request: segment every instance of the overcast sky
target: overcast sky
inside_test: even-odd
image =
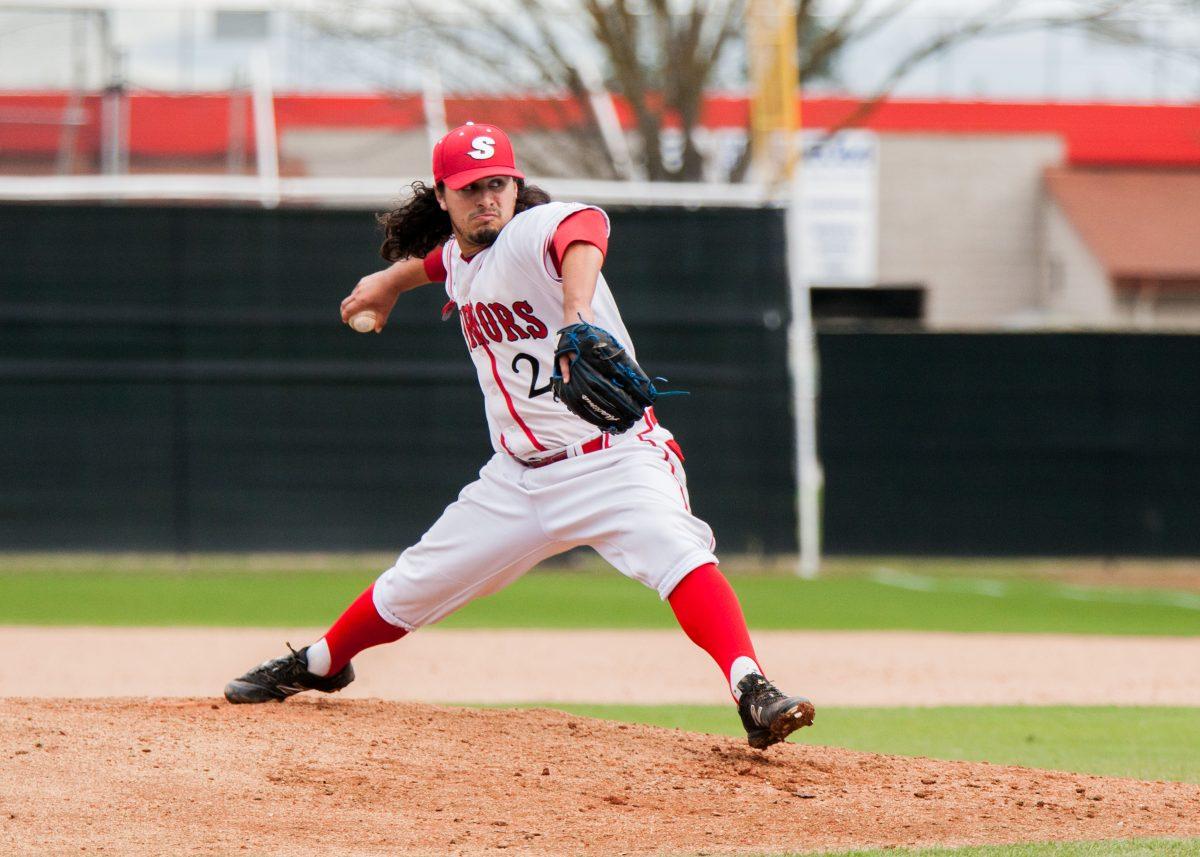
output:
[[[114,42],[125,52],[127,76],[134,86],[165,90],[226,88],[246,69],[251,51],[264,45],[270,54],[276,87],[286,90],[371,91],[386,88],[416,89],[433,47],[401,38],[374,45],[311,36],[296,15],[280,12],[270,16],[266,38],[217,38],[215,6],[235,8],[234,2],[177,3],[167,0],[120,6],[112,17]],[[1141,14],[1160,14],[1150,29],[1178,47],[1173,54],[1109,45],[1078,33],[1040,32],[978,40],[929,61],[905,78],[894,93],[911,97],[1144,101],[1151,100],[1200,101],[1200,13],[1183,14],[1178,5],[1150,1],[1138,5]],[[37,1],[0,5],[0,89],[66,88],[78,73],[91,88],[99,85],[102,72],[94,20],[74,26],[65,12],[29,10]],[[969,11],[992,7],[996,0],[920,0],[903,20],[882,29],[872,40],[848,51],[839,64],[837,80],[815,86],[812,90],[870,92],[908,49],[960,20]],[[1018,6],[1024,14],[1044,14],[1096,5],[1069,0],[1026,0]],[[278,8],[330,8],[330,3],[300,0],[271,4]],[[829,0],[821,7],[833,15],[845,2]],[[454,89],[453,69],[448,69],[447,87]]]

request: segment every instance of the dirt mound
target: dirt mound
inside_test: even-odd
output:
[[[764,853],[866,846],[1200,835],[1200,786],[1113,779],[989,765],[882,756],[796,743],[755,752],[739,740],[593,720],[545,710],[479,710],[364,700],[294,700],[284,705],[236,707],[208,700],[0,700],[0,838],[5,853],[105,852],[109,853],[438,854],[522,853],[562,855]]]

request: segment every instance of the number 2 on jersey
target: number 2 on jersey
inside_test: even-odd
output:
[[[540,375],[540,365],[536,357],[524,352],[520,352],[514,357],[512,363],[512,368],[515,373],[520,374],[520,370],[517,365],[522,361],[526,361],[530,364],[532,376],[528,395],[530,399],[550,392],[552,388],[552,383],[548,383],[541,387],[537,386]]]

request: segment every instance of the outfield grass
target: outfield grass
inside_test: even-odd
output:
[[[846,852],[825,855],[825,857],[1195,857],[1200,854],[1200,839],[1148,839],[1142,840],[1063,843],[1045,843],[954,848],[939,848],[917,849],[895,848]],[[801,857],[797,853],[772,857]]]
[[[945,560],[937,578],[884,569],[807,581],[788,576],[730,576],[754,629],[896,629],[977,632],[1053,632],[1091,634],[1200,635],[1200,594],[1140,589],[1067,586],[1046,580],[957,578],[944,576]],[[386,566],[386,559],[367,564],[360,557],[323,563],[310,561],[295,572],[228,558],[201,559],[182,569],[169,562],[125,562],[101,557],[79,560],[68,569],[50,562],[0,563],[0,624],[273,626],[326,625]],[[446,627],[605,628],[674,628],[672,612],[651,592],[611,570],[572,572],[534,572],[501,593],[472,603],[444,623]]]
[[[820,708],[815,725],[796,734],[795,741],[889,754],[976,761],[1149,780],[1168,780],[1200,783],[1200,710],[1191,708],[1128,707],[1011,707],[865,708]],[[731,706],[646,706],[547,704],[553,708],[585,716],[739,737],[745,733]]]

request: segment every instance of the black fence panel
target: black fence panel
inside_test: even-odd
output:
[[[824,520],[825,547],[833,553],[886,554],[1100,555],[1200,556],[1200,336],[1109,333],[1013,334],[824,334],[819,336],[821,399],[820,449],[826,476]]]
[[[490,455],[479,392],[456,323],[439,323],[443,292],[434,285],[402,297],[385,336],[357,336],[338,322],[338,302],[362,274],[380,267],[372,215],[361,211],[160,206],[0,205],[0,549],[399,550],[416,539]],[[1198,555],[1200,546],[1200,336],[1121,334],[906,334],[860,332],[820,334],[820,448],[825,470],[824,542],[829,553]],[[692,394],[663,400],[658,412],[685,448],[693,508],[713,525],[723,551],[794,551],[794,466],[786,349],[787,308],[783,221],[779,210],[613,209],[613,238],[605,269],[647,369]]]
[[[490,456],[482,400],[456,323],[439,323],[444,293],[434,285],[402,297],[384,336],[358,336],[339,323],[338,303],[362,274],[379,268],[378,237],[370,212],[287,208],[70,205],[0,205],[0,549],[399,550],[418,537]],[[659,413],[686,450],[693,508],[711,522],[725,550],[794,549],[790,421],[785,384],[762,384],[762,365],[783,366],[786,295],[782,216],[777,210],[613,210],[613,238],[605,269],[647,368],[692,394],[664,400]]]

